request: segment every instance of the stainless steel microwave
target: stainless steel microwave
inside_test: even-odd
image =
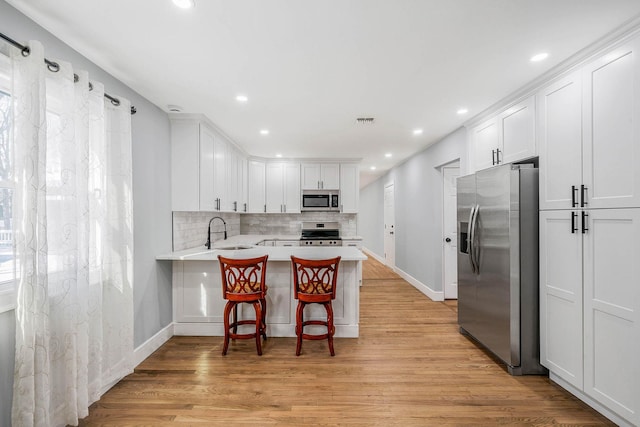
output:
[[[335,190],[334,191],[328,190],[302,190],[302,198],[301,211],[329,211],[340,212],[339,191]]]

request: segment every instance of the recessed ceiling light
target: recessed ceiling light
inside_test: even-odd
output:
[[[468,111],[469,110],[465,108],[461,108],[457,110],[457,114],[462,115],[467,113]]]
[[[263,135],[267,135],[269,134],[269,130],[267,129],[262,129],[261,131],[260,129],[260,134]]]
[[[282,154],[279,153],[274,156],[277,158],[282,158]]]
[[[371,165],[370,170],[376,170],[376,166],[372,166]]]
[[[543,60],[547,58],[549,54],[545,52],[534,55],[530,59],[530,61],[533,62],[538,62]]]
[[[194,0],[173,0],[173,3],[178,7],[183,9],[187,9],[195,7],[195,3]]]
[[[392,157],[392,153],[387,153],[384,155],[387,159],[388,158]]]
[[[243,102],[243,103],[248,101],[248,97],[245,95],[238,95],[237,94],[236,99],[238,102]]]
[[[423,129],[414,129],[413,132],[414,135],[421,135],[423,133]]]
[[[169,112],[182,112],[183,110],[183,108],[177,105],[170,104],[166,106],[168,107]]]

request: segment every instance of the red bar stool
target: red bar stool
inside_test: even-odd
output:
[[[224,311],[225,340],[222,355],[226,355],[230,339],[247,339],[256,338],[257,355],[262,355],[261,337],[266,338],[266,314],[267,310],[266,297],[267,287],[265,282],[267,255],[262,257],[247,259],[232,259],[218,256],[222,280],[223,299],[227,300]],[[247,303],[253,305],[256,315],[254,320],[238,320],[237,306],[242,303]],[[255,324],[255,333],[237,333],[238,325],[248,325]],[[233,309],[233,322],[228,321]]]
[[[332,300],[336,298],[336,288],[338,268],[341,257],[323,260],[314,260],[302,259],[291,255],[293,270],[294,292],[294,298],[298,300],[296,315],[296,331],[297,339],[296,356],[301,355],[302,339],[316,340],[327,339],[331,356],[335,355],[333,344],[333,338],[335,331],[333,320]],[[303,314],[305,306],[313,303],[322,304],[327,312],[327,320],[303,320]],[[303,332],[306,325],[319,325],[327,327],[327,334],[307,334]]]

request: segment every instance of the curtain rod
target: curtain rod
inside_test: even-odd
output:
[[[23,56],[27,57],[30,53],[30,50],[28,46],[25,46],[0,32],[0,38],[1,38],[13,46],[21,50]],[[51,61],[46,58],[45,57],[44,61],[50,71],[55,72],[59,71],[60,67],[58,63]],[[116,98],[111,96],[105,92],[104,97],[110,100],[111,103],[116,106],[120,106],[120,100]],[[131,115],[136,114],[137,110],[135,106],[131,106]],[[74,81],[77,82],[78,78],[77,74],[74,74]],[[90,90],[94,89],[90,82],[89,85]]]

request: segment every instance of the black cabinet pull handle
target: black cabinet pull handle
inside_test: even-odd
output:
[[[589,231],[589,227],[588,229],[587,224],[588,213],[584,211],[582,211],[582,234],[586,234],[587,231]]]
[[[588,203],[586,200],[587,192],[587,188],[585,185],[581,185],[581,207],[586,207],[584,206],[589,204]]]
[[[572,185],[571,188],[572,195],[571,196],[571,206],[574,207],[578,207],[577,194],[577,190],[578,190],[576,186]]]
[[[501,162],[500,158],[500,154],[501,150],[499,149],[497,149],[496,152],[496,164],[500,164]]]
[[[577,218],[577,213],[572,211],[571,214],[571,233],[574,234],[578,231],[576,222]]]
[[[492,165],[496,165],[495,157],[496,151],[497,150],[492,150]]]

